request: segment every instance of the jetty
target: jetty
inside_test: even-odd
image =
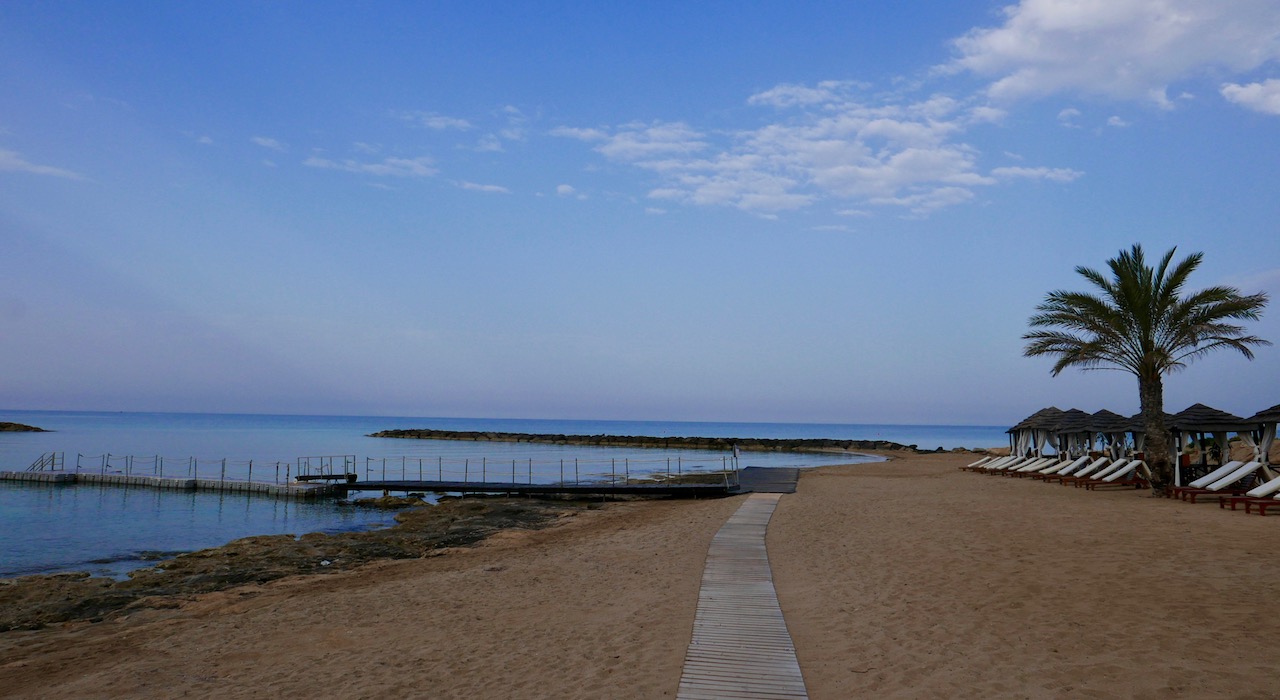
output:
[[[718,497],[744,493],[793,493],[799,468],[730,467],[725,459],[720,470],[673,472],[667,460],[667,470],[632,475],[629,460],[624,460],[621,473],[615,459],[609,462],[610,472],[579,478],[580,464],[573,464],[568,474],[564,463],[559,463],[559,480],[552,474],[536,474],[532,460],[527,463],[527,473],[516,469],[524,466],[513,460],[510,471],[500,472],[484,460],[478,473],[465,463],[461,479],[452,477],[437,460],[437,479],[424,478],[429,471],[421,459],[416,466],[418,478],[411,478],[412,466],[407,459],[400,460],[400,479],[388,478],[386,459],[382,463],[381,478],[372,478],[372,459],[366,460],[365,479],[357,472],[355,455],[298,458],[296,463],[259,463],[255,481],[253,461],[240,465],[223,460],[199,462],[193,459],[167,462],[159,457],[140,458],[104,454],[97,465],[83,465],[83,455],[78,455],[73,469],[66,468],[63,453],[47,453],[24,471],[0,471],[0,481],[52,485],[103,485],[181,491],[208,491],[249,494],[291,499],[344,498],[354,491],[380,491],[386,493],[433,493],[586,496]],[[510,478],[495,478],[501,473]]]

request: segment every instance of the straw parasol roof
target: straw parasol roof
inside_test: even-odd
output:
[[[1053,429],[1064,413],[1065,412],[1055,407],[1047,407],[1036,412],[1026,418],[1011,428],[1006,432],[1014,432],[1019,430],[1032,429]]]
[[[1092,425],[1093,419],[1092,415],[1081,410],[1077,409],[1071,409],[1061,412],[1052,428],[1057,432],[1062,433],[1077,433],[1092,432]]]
[[[1112,434],[1116,433],[1129,432],[1132,428],[1131,419],[1112,412],[1106,409],[1102,409],[1092,415],[1090,427],[1095,432]]]
[[[1257,423],[1205,405],[1197,403],[1174,415],[1168,422],[1168,427],[1184,432],[1232,432],[1257,428]]]
[[[1273,423],[1280,423],[1280,404],[1259,412],[1245,420],[1253,423],[1258,423],[1262,424]]]

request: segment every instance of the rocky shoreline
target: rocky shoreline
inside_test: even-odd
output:
[[[51,432],[44,429],[37,427],[18,423],[10,422],[0,421],[0,432]]]
[[[0,580],[0,631],[37,629],[49,625],[81,620],[96,621],[138,609],[176,607],[185,596],[222,590],[245,584],[259,584],[289,576],[332,573],[347,570],[374,560],[419,558],[437,555],[447,548],[471,545],[503,529],[540,529],[590,506],[572,501],[466,498],[447,499],[434,506],[411,507],[396,514],[396,526],[378,530],[332,534],[278,535],[245,537],[222,546],[179,555],[156,566],[130,572],[128,580],[119,581],[77,573],[26,576]]]
[[[907,445],[881,440],[725,438],[691,437],[661,437],[639,436],[546,434],[438,430],[430,429],[397,429],[371,433],[368,437],[388,438],[507,442],[515,442],[602,447],[620,447],[674,449],[691,449],[729,451],[736,447],[743,451],[791,451],[796,452],[842,450],[870,450],[929,452],[933,450],[921,450],[915,445]]]

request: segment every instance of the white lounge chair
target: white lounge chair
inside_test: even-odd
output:
[[[1046,481],[1052,481],[1056,480],[1063,485],[1085,479],[1091,478],[1092,475],[1110,466],[1111,462],[1110,458],[1102,457],[1087,466],[1079,469],[1070,475],[1057,475],[1046,478]]]
[[[1209,473],[1183,486],[1172,488],[1165,493],[1170,497],[1178,496],[1183,490],[1198,489],[1203,488],[1232,472],[1243,465],[1244,461],[1230,461]]]
[[[1220,508],[1224,508],[1229,504],[1234,511],[1238,503],[1245,503],[1247,512],[1251,510],[1252,505],[1251,501],[1260,501],[1265,502],[1271,500],[1280,499],[1280,476],[1277,476],[1248,491],[1244,495],[1234,496],[1219,496]]]
[[[1094,481],[1099,481],[1113,473],[1125,468],[1131,463],[1138,460],[1120,459],[1102,468],[1090,475],[1079,475],[1070,481],[1074,486],[1079,487],[1085,482]]]
[[[1251,475],[1263,466],[1260,462],[1252,461],[1242,465],[1218,479],[1201,488],[1181,488],[1178,493],[1182,500],[1192,503],[1197,503],[1197,496],[1217,493]],[[1242,491],[1231,495],[1241,495]]]

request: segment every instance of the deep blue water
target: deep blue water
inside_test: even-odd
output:
[[[601,478],[614,473],[721,468],[728,455],[716,452],[366,438],[367,434],[385,429],[412,428],[566,434],[727,437],[873,439],[932,447],[983,447],[1007,445],[1003,427],[662,422],[208,414],[0,411],[0,420],[32,424],[54,433],[0,433],[0,470],[23,470],[46,452],[63,452],[67,469],[123,471],[176,475],[188,473],[194,463],[203,477],[247,478],[250,459],[254,469],[253,478],[271,480],[295,469],[301,456],[354,455],[357,468],[372,477],[432,478],[440,470],[446,478],[486,477],[546,481],[572,477]],[[205,548],[247,535],[359,529],[391,523],[387,513],[240,495],[172,492],[100,486],[25,486],[0,482],[0,576],[74,570],[114,575],[151,563],[158,554]],[[739,466],[810,466],[861,461],[857,455],[742,452]]]

